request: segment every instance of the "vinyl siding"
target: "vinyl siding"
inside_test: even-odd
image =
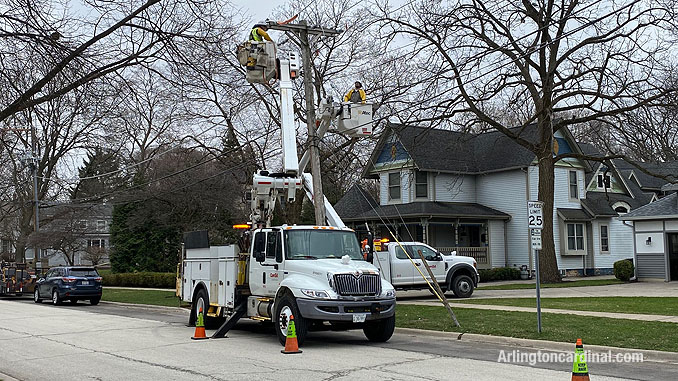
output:
[[[595,267],[600,269],[605,268],[612,268],[614,263],[619,260],[633,258],[633,231],[632,227],[627,226],[616,218],[608,218],[606,219],[597,219],[593,221],[593,251]],[[600,224],[607,224],[609,228],[609,252],[605,253],[601,252],[600,229]]]
[[[489,247],[491,259],[491,267],[505,267],[505,251],[504,228],[504,221],[490,220],[488,228],[489,242]]]
[[[511,215],[511,219],[507,225],[507,247],[509,266],[530,265],[530,252],[528,241],[526,191],[526,177],[524,172],[520,170],[515,170],[476,176],[476,195],[478,203],[495,209]],[[496,260],[502,267],[504,260],[502,256],[498,259],[493,255],[493,266]],[[496,234],[491,234],[491,240],[496,239]],[[504,240],[503,235],[499,238]]]
[[[380,205],[387,205],[388,203],[388,173],[384,172],[383,172],[379,174],[380,180]]]
[[[476,180],[475,176],[446,174],[440,174],[434,175],[435,201],[448,202],[459,202],[476,203]]]
[[[403,204],[411,202],[411,185],[413,182],[413,171],[409,170],[401,170],[401,201]]]

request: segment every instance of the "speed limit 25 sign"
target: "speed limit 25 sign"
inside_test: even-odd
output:
[[[531,229],[542,229],[544,224],[543,217],[543,202],[539,201],[527,201],[528,217],[528,227]]]

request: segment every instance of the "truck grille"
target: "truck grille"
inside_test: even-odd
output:
[[[335,274],[334,279],[335,289],[339,295],[347,296],[370,295],[379,295],[381,292],[381,281],[378,274],[363,274],[356,277],[354,274]]]

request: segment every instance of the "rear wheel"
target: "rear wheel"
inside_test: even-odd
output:
[[[55,288],[52,293],[52,304],[55,305],[60,305],[62,302],[61,298],[60,298],[57,290]]]
[[[385,342],[389,340],[392,336],[394,332],[395,326],[395,315],[388,318],[374,321],[366,322],[363,328],[363,331],[368,340],[372,342]]]
[[[281,344],[284,346],[287,338],[288,329],[291,315],[293,317],[298,345],[301,346],[305,340],[308,331],[306,320],[302,317],[300,313],[294,297],[288,294],[286,294],[276,301],[276,332]]]
[[[473,292],[474,288],[472,279],[466,275],[457,275],[453,280],[453,291],[456,296],[460,298],[467,298],[471,296]]]
[[[101,297],[94,297],[96,298],[91,298],[90,300],[90,304],[93,305],[98,305],[100,301]]]
[[[33,298],[35,303],[40,303],[43,301],[40,298],[38,287],[36,287],[34,291],[34,298]]]

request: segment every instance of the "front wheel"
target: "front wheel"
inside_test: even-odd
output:
[[[388,318],[374,321],[366,322],[363,328],[363,331],[368,340],[372,342],[385,342],[389,340],[392,336],[394,332],[395,326],[395,315]]]
[[[295,300],[293,296],[286,294],[276,301],[276,332],[281,344],[284,346],[287,338],[288,329],[291,315],[293,317],[298,345],[301,346],[305,340],[308,331],[307,328],[307,322],[301,315]]]
[[[217,318],[206,316],[210,305],[209,302],[209,298],[207,292],[204,288],[201,288],[195,296],[195,300],[192,306],[191,313],[189,319],[189,325],[193,326],[196,324],[199,311],[202,309],[203,313],[203,321],[206,328],[213,328],[218,325],[219,320]]]
[[[460,298],[468,298],[472,295],[474,288],[473,281],[469,276],[465,275],[457,275],[453,280],[453,291],[456,296]]]
[[[34,291],[34,298],[33,298],[35,303],[40,303],[43,301],[40,298],[38,287],[36,287]]]

